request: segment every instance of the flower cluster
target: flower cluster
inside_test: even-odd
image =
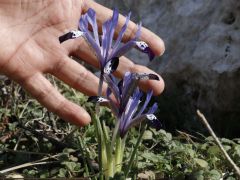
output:
[[[129,129],[130,128],[146,119],[148,120],[148,124],[153,127],[159,130],[161,126],[160,122],[153,113],[158,109],[157,103],[154,103],[152,107],[147,111],[145,111],[151,99],[153,92],[148,90],[144,103],[141,103],[141,99],[143,94],[137,86],[139,80],[159,80],[158,76],[154,74],[150,74],[142,73],[143,74],[126,72],[123,79],[117,83],[113,76],[105,76],[106,82],[108,83],[107,96],[108,97],[93,96],[88,99],[89,101],[103,103],[108,103],[111,108],[113,113],[116,117],[119,122],[119,126],[118,129],[120,137],[123,138],[126,134]],[[140,109],[140,105],[142,105]],[[113,96],[110,95],[113,94]]]
[[[139,24],[134,38],[124,44],[122,42],[123,36],[127,29],[130,19],[131,12],[127,15],[125,23],[121,28],[115,40],[114,39],[114,35],[118,24],[119,12],[115,9],[111,18],[102,24],[102,35],[98,32],[98,28],[95,11],[91,8],[80,18],[78,30],[73,30],[59,37],[60,44],[67,40],[82,37],[87,41],[99,61],[100,68],[101,72],[100,76],[98,96],[89,97],[88,101],[100,103],[108,103],[117,120],[115,126],[112,137],[112,141],[110,143],[109,140],[108,133],[106,132],[105,123],[97,121],[96,126],[96,131],[98,132],[99,146],[101,146],[99,156],[99,161],[102,168],[101,169],[105,171],[105,177],[113,177],[114,173],[121,171],[124,148],[128,130],[132,127],[146,120],[148,125],[159,130],[161,126],[160,122],[154,114],[158,107],[155,102],[150,108],[148,106],[154,91],[148,91],[144,100],[144,94],[138,87],[139,81],[148,80],[159,80],[158,76],[154,74],[126,72],[122,80],[118,81],[112,74],[117,69],[119,62],[119,58],[132,48],[136,48],[142,52],[147,54],[151,61],[154,57],[154,53],[146,43],[138,40],[141,32],[141,24]],[[105,98],[102,95],[102,85],[104,79],[108,86]],[[126,177],[135,156],[136,151],[133,151],[129,165],[125,174]],[[139,144],[137,142],[135,150]]]
[[[154,54],[147,44],[142,41],[138,41],[141,31],[141,24],[138,25],[138,28],[134,38],[124,44],[121,43],[123,37],[125,32],[126,32],[127,28],[130,18],[131,13],[130,12],[126,18],[125,23],[121,29],[115,42],[113,44],[113,38],[118,22],[119,12],[115,9],[113,12],[113,16],[102,25],[102,33],[101,38],[99,35],[96,17],[96,14],[94,10],[90,8],[87,13],[81,16],[79,23],[79,30],[73,30],[59,37],[60,44],[61,43],[69,39],[74,39],[80,37],[84,37],[90,45],[94,51],[96,56],[100,63],[101,72],[106,74],[110,74],[115,70],[118,65],[119,57],[127,53],[130,49],[134,47],[139,50],[143,52],[148,54],[150,60],[154,59]],[[90,25],[93,32],[89,32]]]

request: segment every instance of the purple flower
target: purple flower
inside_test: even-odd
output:
[[[87,13],[81,16],[79,23],[79,30],[70,31],[69,33],[65,34],[59,38],[60,43],[64,42],[65,40],[78,38],[79,37],[85,37],[87,41],[91,47],[94,51],[96,56],[100,63],[102,73],[109,74],[116,70],[118,65],[119,57],[123,55],[133,47],[135,47],[139,50],[143,52],[148,54],[150,60],[154,59],[154,54],[147,44],[145,42],[136,40],[140,37],[141,28],[141,24],[138,25],[138,28],[134,38],[124,44],[121,43],[123,37],[128,25],[130,18],[131,13],[127,14],[125,23],[118,34],[117,38],[113,43],[113,37],[118,23],[118,19],[119,15],[118,10],[114,9],[112,17],[102,24],[102,33],[101,38],[99,35],[96,17],[96,14],[94,10],[90,8]],[[91,26],[92,32],[89,31],[89,26]]]
[[[146,98],[144,102],[141,101],[143,94],[137,86],[138,82],[143,79],[148,80],[159,80],[158,76],[153,74],[148,74],[144,73],[140,73],[142,74],[126,72],[124,78],[124,79],[120,81],[117,86],[115,80],[112,75],[105,76],[106,82],[108,83],[107,98],[101,97],[90,97],[89,101],[102,102],[108,102],[113,112],[116,116],[119,122],[119,135],[123,138],[129,129],[134,126],[138,124],[144,120],[148,120],[148,124],[153,127],[159,130],[161,126],[161,124],[154,114],[158,107],[156,102],[147,112],[147,107],[151,99],[153,92],[148,90]]]

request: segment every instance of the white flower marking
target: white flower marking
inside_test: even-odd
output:
[[[97,101],[100,102],[107,102],[108,100],[102,97],[99,97]]]
[[[153,120],[157,120],[156,116],[153,114],[147,114],[146,116],[148,120],[152,121]]]
[[[147,43],[146,43],[143,41],[137,41],[136,44],[139,49],[143,51],[148,47]]]
[[[72,38],[77,38],[82,36],[85,34],[81,31],[77,30],[73,30],[69,32],[73,33],[72,34]]]
[[[105,75],[106,74],[110,74],[112,70],[112,62],[110,61],[105,65],[104,70]]]

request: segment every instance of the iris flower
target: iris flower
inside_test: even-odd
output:
[[[161,124],[154,114],[158,107],[156,102],[153,106],[146,110],[149,103],[152,97],[153,91],[148,91],[144,102],[141,102],[141,98],[143,97],[143,92],[140,91],[137,85],[140,80],[159,80],[158,76],[154,74],[138,73],[134,73],[126,72],[124,78],[117,85],[112,75],[105,76],[106,82],[108,83],[107,96],[108,97],[91,96],[88,101],[93,101],[101,103],[104,102],[104,103],[108,102],[113,112],[116,116],[119,122],[119,127],[118,131],[121,138],[125,136],[128,130],[132,127],[138,124],[144,120],[148,120],[148,124],[153,127],[159,130],[161,126]]]
[[[86,39],[90,46],[94,51],[96,56],[99,61],[101,70],[101,74],[110,74],[117,69],[119,61],[119,57],[123,55],[132,48],[134,47],[139,50],[143,52],[148,54],[150,60],[154,59],[154,54],[147,44],[143,41],[138,41],[141,31],[141,24],[138,25],[138,28],[134,38],[124,44],[121,43],[123,37],[125,32],[126,32],[127,28],[130,18],[131,12],[126,16],[126,20],[124,24],[119,32],[117,37],[114,42],[113,38],[118,22],[119,15],[118,10],[114,9],[112,17],[102,24],[102,35],[99,35],[97,22],[96,18],[96,14],[94,10],[90,8],[85,14],[81,16],[79,23],[79,30],[73,30],[64,35],[59,37],[60,44],[61,43],[69,39],[74,39],[79,37],[83,37]],[[89,31],[90,27],[92,30],[92,32]]]

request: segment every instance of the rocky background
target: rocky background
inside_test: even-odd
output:
[[[136,55],[136,51],[128,55],[137,63],[147,65],[162,75],[166,84],[165,92],[158,99],[160,106],[159,118],[161,118],[166,129],[171,130],[185,130],[191,133],[204,132],[204,128],[196,116],[196,109],[200,109],[204,113],[218,135],[230,137],[239,137],[240,133],[240,28],[240,0],[183,0],[179,1],[173,0],[150,0],[146,1],[142,0],[97,0],[99,3],[111,8],[116,7],[125,15],[128,11],[132,11],[132,19],[137,23],[140,19],[144,26],[150,29],[161,37],[165,42],[166,50],[164,55],[150,63],[141,55]]]

